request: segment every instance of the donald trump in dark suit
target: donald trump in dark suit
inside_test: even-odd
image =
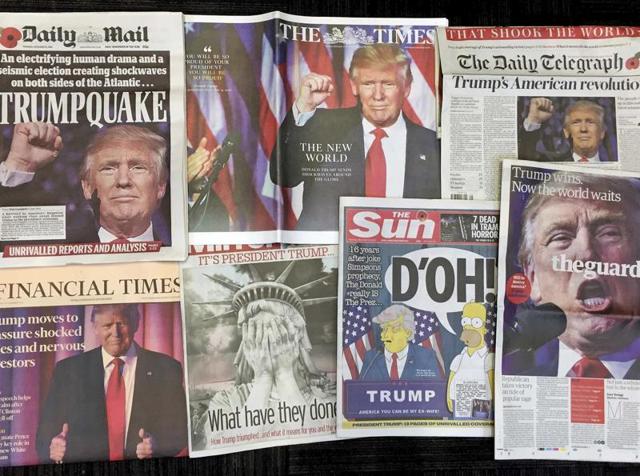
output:
[[[48,394],[42,409],[37,434],[37,450],[42,462],[142,459],[157,456],[175,456],[187,446],[187,420],[182,368],[179,362],[168,356],[141,348],[133,339],[138,326],[139,316],[136,304],[95,305],[91,317],[94,330],[102,347],[62,360],[56,365]]]
[[[379,324],[382,330],[381,340],[385,350],[371,349],[365,355],[360,379],[381,381],[390,380],[407,380],[440,379],[441,375],[434,351],[411,343],[415,330],[415,323],[412,311],[403,305],[392,305],[373,318],[373,322]]]
[[[604,160],[600,153],[607,130],[605,122],[605,111],[603,107],[591,100],[579,100],[572,103],[565,109],[562,130],[563,138],[569,143],[570,149],[557,152],[547,150],[539,151],[536,144],[544,138],[544,128],[555,112],[555,106],[551,99],[542,97],[535,97],[530,100],[528,114],[519,130],[519,143],[518,158],[546,162],[552,161],[565,162],[573,162],[577,164],[599,163]]]
[[[338,230],[338,201],[340,196],[354,196],[440,198],[440,164],[439,149],[435,132],[413,123],[402,112],[403,105],[411,90],[412,80],[409,57],[398,45],[372,44],[360,48],[354,53],[349,70],[351,90],[359,103],[355,108],[337,109],[324,109],[320,106],[334,90],[333,80],[328,76],[312,73],[303,78],[297,99],[280,127],[278,146],[274,150],[270,163],[270,175],[273,182],[284,187],[294,187],[304,182],[303,207],[297,225],[298,230]]]

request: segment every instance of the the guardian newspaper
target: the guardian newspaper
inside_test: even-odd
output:
[[[503,165],[498,288],[498,321],[496,401],[496,426],[495,453],[497,459],[563,459],[637,462],[640,454],[639,422],[640,392],[640,256],[638,244],[640,229],[640,179],[638,174],[555,164],[543,164],[527,161],[505,161]]]

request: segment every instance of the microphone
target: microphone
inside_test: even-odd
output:
[[[209,177],[211,182],[215,182],[217,179],[219,174],[228,161],[232,152],[233,152],[240,141],[240,135],[237,131],[232,131],[224,139],[216,161],[213,162],[212,172]]]
[[[199,196],[189,210],[188,215],[189,227],[189,231],[199,231],[201,226],[205,223],[205,218],[211,194],[211,184],[216,182],[220,173],[230,158],[231,153],[234,151],[240,140],[240,134],[237,132],[230,132],[224,139],[216,159],[213,164],[210,176],[203,177],[187,185],[190,193],[200,192]]]
[[[229,160],[232,152],[233,152],[240,139],[240,133],[233,131],[228,134],[223,141],[217,157],[213,164],[211,172],[209,176],[202,177],[192,182],[189,186],[189,192],[192,193],[202,192],[208,189],[210,183],[215,183],[217,180],[220,173]]]
[[[517,314],[515,322],[511,325],[504,328],[503,341],[503,354],[507,355],[516,352],[533,352],[543,345],[559,336],[565,331],[567,318],[565,313],[556,305],[552,303],[546,303],[530,309],[524,310]]]
[[[364,379],[371,369],[378,358],[384,354],[383,350],[381,350],[380,346],[376,346],[376,353],[374,357],[371,361],[367,368],[360,374],[359,379]]]

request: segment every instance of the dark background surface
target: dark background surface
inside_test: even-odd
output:
[[[488,438],[471,439],[459,438],[372,438],[276,448],[198,459],[163,459],[114,463],[94,463],[0,469],[0,476],[37,475],[179,475],[238,474],[379,473],[401,472],[429,474],[470,475],[498,474],[503,475],[633,475],[640,474],[640,465],[538,461],[518,461],[496,462],[493,458],[493,440]],[[193,14],[244,15],[280,10],[288,13],[313,16],[410,17],[448,17],[451,26],[494,25],[579,25],[583,24],[636,25],[640,22],[640,3],[632,0],[534,0],[515,2],[496,0],[483,2],[434,0],[429,2],[417,0],[391,1],[290,0],[253,2],[234,0],[218,1],[188,0],[184,2],[141,0],[131,2],[112,0],[10,1],[0,0],[0,11],[29,11],[38,12],[71,11],[170,10]]]

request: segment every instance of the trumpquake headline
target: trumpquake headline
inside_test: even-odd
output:
[[[119,91],[111,92],[105,91],[99,92],[95,91],[90,93],[76,92],[0,92],[0,124],[10,124],[10,118],[14,118],[12,123],[34,122],[43,122],[57,124],[77,124],[84,116],[90,125],[100,128],[107,124],[134,123],[150,123],[167,122],[167,91]]]

